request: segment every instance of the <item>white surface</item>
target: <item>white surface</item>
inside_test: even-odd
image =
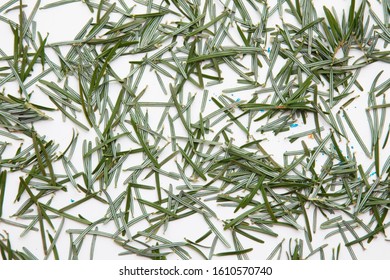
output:
[[[43,36],[48,33],[48,43],[72,39],[92,15],[84,4],[77,3],[46,10],[39,10],[36,17],[37,28]],[[364,115],[367,104],[367,91],[378,71],[386,70],[378,82],[379,84],[389,77],[388,65],[378,62],[362,69],[358,80],[366,91],[360,92],[356,87],[354,95],[361,95],[348,108],[348,113],[355,123],[359,124],[359,131],[362,136],[369,135],[369,127]],[[290,238],[304,238],[304,231],[298,231],[276,226],[274,230],[280,237],[272,238],[265,235],[258,236],[266,241],[262,245],[245,238],[240,238],[244,248],[255,248],[247,255],[252,259],[265,259],[281,240],[286,238],[282,252],[288,251],[288,242]],[[306,126],[298,119],[298,127],[274,137],[272,133],[262,135],[254,131],[261,125],[257,123],[253,124],[253,134],[256,139],[268,138],[263,144],[279,163],[283,163],[283,153],[288,150],[301,149],[300,140],[292,144],[284,139],[288,136],[314,127],[310,121]],[[195,241],[208,230],[208,226],[198,214],[170,223],[167,232],[158,234],[172,241],[182,241],[184,237]],[[63,121],[60,113],[49,113],[53,120],[36,123],[35,127],[41,135],[46,135],[60,145],[59,152],[69,144],[75,126],[69,120]],[[0,224],[0,230],[9,232],[13,246],[19,250],[25,246],[40,258],[43,254],[39,233],[30,232],[26,237],[18,238],[22,230],[2,224]],[[390,259],[390,244],[380,233],[377,238],[367,246],[367,251],[358,246],[352,246],[359,259]],[[139,259],[136,255],[117,256],[124,250],[111,240],[98,237],[95,250],[95,259]],[[155,79],[154,72],[147,69],[139,88],[149,85],[147,91],[141,101],[168,101],[169,97],[164,95]],[[8,173],[7,190],[3,218],[13,214],[21,204],[13,201],[17,191],[18,179],[21,173]],[[330,231],[318,229],[313,236],[313,247],[315,248],[326,243],[325,255],[328,260],[332,255],[332,249],[343,243],[339,234],[324,240],[324,236]],[[74,215],[80,214],[93,221],[102,217],[108,209],[99,207],[89,202],[69,211]],[[219,96],[222,90],[236,85],[237,76],[228,67],[222,67],[225,82],[221,85],[209,87],[209,96]],[[76,228],[83,229],[82,225],[67,220],[57,245],[61,258],[66,260],[69,248],[69,236],[64,230]],[[68,186],[68,192],[56,194],[52,204],[56,209],[69,204],[71,200],[79,200],[84,196]],[[1,22],[0,26],[1,36],[0,47],[8,54],[12,53],[12,37],[8,26]],[[81,148],[83,139],[95,140],[96,134],[91,130],[87,133],[77,128],[80,133],[79,142],[74,158],[75,166],[82,169]],[[129,73],[129,60],[138,60],[142,55],[128,57],[126,56],[112,64],[115,70],[122,78]],[[234,208],[216,206],[213,201],[207,204],[216,211],[220,220],[231,218],[239,213],[233,214]],[[197,118],[200,106],[202,90],[186,86],[185,91],[191,94],[197,93],[197,100],[192,108],[193,119]],[[51,105],[50,100],[34,85],[33,103]],[[350,145],[356,150],[358,159],[366,169],[370,163],[359,149],[359,144],[351,141]],[[79,257],[88,260],[91,236],[87,236]],[[148,110],[152,126],[156,126],[161,114],[161,109]],[[126,188],[120,184],[116,187],[112,185],[108,190],[113,200]],[[127,168],[140,163],[140,154],[129,158],[122,168]],[[241,132],[235,130],[234,136],[236,146],[245,143],[247,139]],[[253,91],[232,93],[232,98],[249,99]],[[184,183],[162,177],[162,187],[168,188],[168,184],[172,183],[174,187]],[[156,199],[156,192],[142,190],[143,197],[152,201]],[[333,4],[338,11],[348,6],[349,1],[335,1]],[[104,226],[99,225],[99,230],[111,232],[115,231],[115,225],[111,223]],[[11,85],[7,83],[5,92],[12,95],[17,89],[16,82]],[[317,14],[321,15],[323,2],[329,7],[329,1],[314,1],[318,8]],[[142,222],[131,228],[132,232],[143,229],[147,226],[147,222]],[[340,258],[345,259],[351,258],[343,244]],[[378,15],[382,15],[381,6],[375,1],[371,1]],[[7,149],[6,154],[11,155],[20,145],[16,142],[12,147]],[[114,101],[118,91],[112,86],[110,90],[110,97]],[[264,79],[267,68],[263,68],[258,70],[260,79]],[[215,252],[229,251],[219,242]],[[22,1],[30,6],[26,9],[28,15],[35,1]],[[207,110],[211,112],[216,109],[212,102],[207,102]],[[184,129],[176,126],[176,135],[185,135]],[[166,165],[164,169],[177,171],[173,161],[170,165]],[[276,13],[268,24],[280,22]],[[307,145],[316,146],[315,140],[305,139]],[[136,146],[122,141],[123,149]],[[17,20],[17,11],[12,11],[8,16]],[[123,171],[121,177],[122,182],[131,173]],[[160,157],[164,158],[170,154],[169,146]],[[154,177],[139,183],[154,184]],[[169,127],[166,121],[164,136],[169,136]],[[231,242],[231,232],[224,232],[224,236]],[[213,220],[218,228],[222,230],[222,222]],[[55,75],[50,75],[44,79],[56,81]],[[204,244],[211,244],[213,237],[209,237]],[[176,254],[170,254],[168,259],[177,259]],[[384,150],[382,163],[389,153]],[[283,61],[279,61],[276,69],[283,66]],[[86,124],[83,114],[77,116]],[[56,170],[63,170],[58,161]],[[48,3],[53,1],[42,1],[42,6]],[[310,251],[305,247],[304,256]],[[171,115],[175,115],[176,111],[172,108]],[[55,224],[59,225],[60,219],[56,219]],[[330,128],[324,123],[325,131]],[[304,225],[303,216],[299,223]],[[266,93],[258,99],[266,98]],[[193,253],[194,259],[200,257]],[[275,6],[273,0],[269,6]],[[137,206],[136,213],[141,214]],[[387,128],[389,121],[387,120],[385,127]],[[287,257],[283,253],[282,258]],[[319,258],[318,254],[313,258]],[[225,258],[236,258],[233,256]]]

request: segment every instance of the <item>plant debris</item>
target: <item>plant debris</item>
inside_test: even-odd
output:
[[[13,40],[11,49],[0,42],[0,251],[1,259],[79,259],[96,257],[101,239],[110,240],[121,256],[134,256],[158,260],[172,258],[218,258],[259,259],[259,249],[271,259],[347,258],[343,249],[354,259],[376,239],[384,240],[389,226],[390,186],[389,122],[386,118],[389,108],[386,96],[390,86],[387,70],[390,60],[389,1],[350,1],[349,9],[340,11],[328,6],[321,9],[309,0],[248,1],[172,0],[97,1],[61,0],[43,4],[39,1],[10,0],[0,5],[0,24]],[[50,34],[40,34],[39,14],[59,14],[68,7],[87,10],[91,16],[73,39],[63,33],[64,41],[53,41]],[[42,249],[21,246],[25,235],[41,238]],[[47,128],[62,132],[66,145],[59,143],[47,132]],[[52,125],[62,118],[64,125],[60,130]],[[368,89],[364,82],[372,71]],[[327,239],[338,245],[328,248]]]

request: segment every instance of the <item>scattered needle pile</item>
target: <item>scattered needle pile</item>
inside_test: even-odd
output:
[[[220,0],[140,0],[128,1],[88,0],[34,1],[10,0],[0,5],[0,22],[2,37],[11,38],[12,48],[4,48],[5,41],[0,42],[0,252],[2,259],[64,259],[93,258],[103,245],[118,250],[120,256],[158,259],[232,257],[240,259],[259,258],[258,252],[267,252],[268,259],[340,258],[356,257],[356,251],[369,246],[376,241],[386,242],[386,230],[389,226],[390,186],[389,122],[386,118],[390,105],[385,98],[390,86],[389,72],[390,52],[389,0],[350,1],[349,9],[337,10],[331,7],[320,7],[310,0]],[[74,38],[64,33],[64,41],[53,41],[50,34],[41,33],[40,15],[55,15],[67,8],[84,10],[90,17]],[[61,145],[46,134],[44,126],[64,122],[62,133],[67,145]],[[194,219],[191,230],[180,225],[189,219]],[[40,241],[23,246],[23,240],[35,237]],[[325,242],[328,238],[335,240],[336,246],[330,249]],[[364,104],[363,112],[353,111],[356,103]],[[286,233],[300,234],[301,238],[290,238]],[[325,238],[316,239],[316,234],[325,232]],[[363,80],[368,78],[368,86],[363,86]]]

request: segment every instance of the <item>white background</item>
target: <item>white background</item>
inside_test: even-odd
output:
[[[44,36],[49,33],[48,43],[71,40],[92,16],[85,4],[76,3],[46,10],[39,10],[36,16],[37,29]],[[374,78],[380,70],[386,70],[377,84],[389,77],[389,66],[379,62],[363,68],[358,79],[366,91],[361,92],[356,88],[353,95],[360,95],[348,108],[348,113],[355,123],[359,125],[359,131],[364,139],[369,137],[369,128],[364,113],[367,106],[367,92]],[[275,226],[274,231],[280,235],[275,239],[264,235],[260,237],[265,240],[265,244],[258,244],[245,238],[239,238],[245,248],[255,248],[247,255],[252,259],[265,259],[279,242],[285,238],[282,257],[285,260],[289,238],[304,238],[303,232]],[[170,223],[166,233],[159,232],[160,235],[172,241],[184,241],[183,237],[194,241],[209,229],[202,217],[194,216]],[[38,132],[59,144],[59,152],[69,144],[74,126],[69,120],[63,121],[60,113],[48,113],[54,120],[41,122],[35,125]],[[266,138],[264,145],[279,163],[283,163],[283,152],[301,148],[299,143],[290,144],[285,138],[290,135],[313,128],[311,121],[305,126],[299,118],[297,127],[275,137],[270,133],[263,135],[254,132],[256,139]],[[0,230],[9,232],[13,246],[20,251],[25,246],[41,259],[43,254],[39,233],[30,232],[26,237],[18,238],[22,230],[0,223]],[[390,259],[390,243],[380,234],[369,244],[365,244],[366,250],[357,245],[352,247],[359,259]],[[124,251],[111,240],[98,237],[94,259],[143,259],[134,255],[117,256]],[[339,234],[324,240],[324,236],[330,231],[317,228],[317,232],[313,236],[313,248],[326,244],[325,255],[327,259],[331,258],[333,249],[342,242],[341,259],[351,259]],[[20,173],[9,174],[3,217],[8,218],[20,207],[20,203],[14,203]],[[147,70],[139,88],[149,85],[147,91],[141,101],[168,101],[169,97],[162,94],[153,72]],[[71,213],[76,215],[79,213],[93,221],[102,217],[108,209],[99,207],[92,203],[87,203],[74,209]],[[57,245],[61,258],[66,260],[69,247],[69,237],[65,229],[85,228],[83,226],[67,220]],[[218,97],[224,89],[236,86],[237,76],[228,68],[223,68],[225,81],[222,85],[209,87],[209,96]],[[53,206],[59,208],[84,196],[69,186],[67,192],[54,195]],[[1,37],[0,46],[8,55],[13,53],[12,35],[7,25],[2,22],[0,26]],[[81,168],[81,146],[83,139],[95,140],[96,135],[91,129],[88,133],[77,128],[80,134],[74,162],[77,167]],[[143,56],[132,56],[121,59],[112,63],[113,68],[122,77],[129,73],[129,60],[136,60]],[[329,9],[332,4],[338,12],[347,7],[350,1],[315,1],[318,15],[323,15],[322,7],[325,3]],[[234,209],[218,206],[212,200],[209,205],[216,211],[220,220],[231,218],[239,213],[233,214]],[[54,107],[37,86],[30,88],[34,92],[32,101]],[[352,136],[350,145],[356,150],[358,160],[366,169],[371,163],[359,149],[358,145]],[[192,109],[195,121],[200,105],[202,91],[195,88],[186,88],[192,94],[198,93]],[[89,259],[89,247],[91,240],[90,235],[85,241],[79,257],[83,259]],[[108,190],[113,199],[125,189],[120,183],[117,187],[111,186]],[[250,98],[253,91],[234,93],[231,97],[246,100]],[[124,168],[139,164],[142,157],[133,156],[124,164]],[[245,143],[245,136],[238,132],[233,135],[236,146]],[[149,110],[151,120],[160,120],[161,109]],[[103,226],[99,226],[99,230],[110,232],[116,231],[113,223]],[[5,93],[14,94],[18,85],[7,83]],[[151,201],[156,199],[155,191],[143,192],[143,197]],[[371,1],[375,12],[382,17],[382,7],[375,1]],[[277,12],[269,21],[269,26],[280,23]],[[14,143],[4,155],[12,155],[20,143]],[[171,182],[176,186],[184,183],[167,180],[161,182],[166,189]],[[36,1],[22,1],[29,5],[25,10],[28,15]],[[114,102],[119,89],[112,85],[111,98]],[[141,230],[147,226],[146,221],[136,225],[132,231]],[[231,250],[219,243],[215,253]],[[18,11],[12,11],[7,16],[17,22]],[[304,139],[311,147],[317,145],[313,139]],[[154,181],[153,177],[140,183],[153,185]],[[206,108],[210,112],[216,109],[210,101]],[[166,165],[165,170],[177,170],[172,161],[172,165]],[[177,127],[176,135],[185,135],[185,131]],[[131,173],[122,171],[121,179],[122,181]],[[123,149],[134,146],[134,144],[123,142]],[[222,231],[222,222],[214,220],[217,227]],[[388,155],[388,151],[383,151],[382,164]],[[203,244],[210,245],[213,237],[209,237]],[[274,71],[283,66],[283,61],[279,61]],[[224,236],[231,242],[231,235],[224,231]],[[56,81],[55,76],[51,75],[44,79]],[[169,137],[169,128],[166,122],[165,135]],[[170,153],[168,148],[161,158],[165,158]],[[171,254],[168,259],[177,259],[177,255]],[[266,72],[266,68],[260,70],[259,77]],[[53,1],[41,1],[43,6]],[[305,247],[304,255],[309,254],[309,249]],[[197,254],[192,253],[194,259],[200,258]],[[274,6],[276,1],[270,1],[270,6]],[[86,123],[81,113],[79,119]],[[254,124],[255,131],[261,124]],[[58,225],[61,219],[57,219],[54,224]],[[303,216],[299,223],[304,225]],[[266,94],[258,99],[266,98]],[[49,52],[50,57],[56,57]],[[389,127],[387,120],[385,128]],[[175,115],[174,108],[171,114]],[[66,53],[66,47],[62,53]],[[327,131],[327,125],[323,124]],[[62,166],[57,164],[58,169]]]

